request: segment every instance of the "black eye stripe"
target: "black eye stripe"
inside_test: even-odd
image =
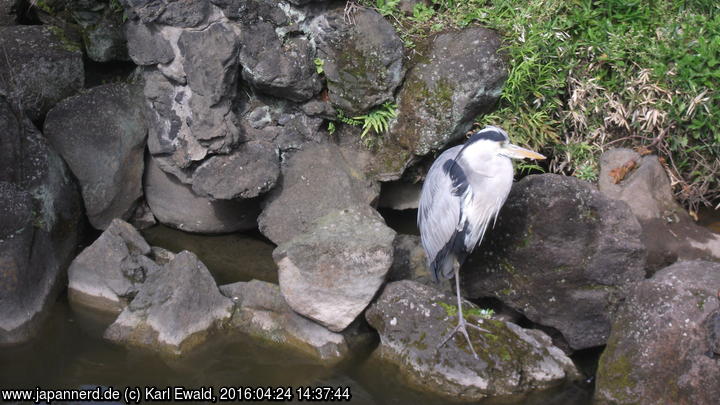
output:
[[[505,135],[498,131],[493,129],[487,129],[477,132],[471,136],[468,143],[472,143],[481,140],[490,140],[500,142],[508,141]]]

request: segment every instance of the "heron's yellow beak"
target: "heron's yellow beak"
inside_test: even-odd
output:
[[[511,158],[518,159],[531,158],[529,159],[542,160],[546,158],[546,157],[536,152],[518,146],[513,144],[508,144],[503,147],[503,154]]]

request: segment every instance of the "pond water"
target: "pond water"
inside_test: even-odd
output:
[[[131,350],[105,341],[101,335],[112,319],[71,305],[64,294],[54,306],[50,317],[38,338],[24,345],[0,348],[0,387],[5,388],[69,388],[101,386],[108,387],[159,387],[178,386],[193,387],[214,386],[216,395],[223,386],[315,387],[319,386],[350,387],[353,404],[446,404],[446,400],[419,393],[403,385],[394,370],[378,363],[365,353],[332,369],[321,366],[308,359],[266,347],[242,336],[215,337],[203,347],[179,359],[171,359],[135,349]],[[165,227],[156,227],[143,232],[149,243],[175,251],[186,249],[196,252],[207,265],[220,284],[257,278],[277,282],[276,268],[271,256],[273,245],[259,235],[240,235],[204,236],[188,234]],[[572,384],[521,398],[506,398],[480,402],[486,404],[533,404],[578,405],[590,404],[591,388],[586,384]],[[402,215],[397,222],[410,228],[409,220]],[[243,263],[241,270],[236,263]]]

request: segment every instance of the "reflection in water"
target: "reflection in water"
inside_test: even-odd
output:
[[[240,281],[247,281],[254,279],[277,283],[277,267],[272,258],[272,252],[275,246],[271,243],[254,237],[239,233],[220,235],[208,235],[194,234],[181,231],[162,225],[158,225],[141,232],[150,245],[162,247],[176,253],[182,250],[187,250],[195,253],[211,272],[219,285]]]

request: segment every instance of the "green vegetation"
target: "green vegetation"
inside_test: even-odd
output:
[[[550,172],[569,174],[591,181],[597,179],[599,154],[611,146],[629,146],[660,155],[674,185],[675,196],[693,211],[703,204],[718,204],[720,200],[720,119],[720,3],[714,0],[431,0],[431,7],[416,5],[412,15],[404,15],[397,8],[397,2],[388,0],[362,0],[363,5],[376,8],[394,24],[408,48],[412,49],[419,40],[441,29],[479,24],[498,30],[503,35],[510,72],[498,108],[494,113],[479,117],[479,124],[496,124],[508,130],[515,142],[540,151],[549,157],[545,167]]]
[[[317,74],[319,75],[324,73],[324,62],[323,60],[319,58],[315,58],[314,60],[314,64],[316,69]]]
[[[463,316],[467,319],[468,316],[473,316],[478,318],[487,319],[491,319],[495,312],[491,309],[485,309],[465,307],[463,311],[464,312]],[[438,301],[437,303],[445,310],[448,316],[452,317],[457,316],[458,310],[457,306]]]
[[[389,125],[389,121],[397,116],[397,105],[392,102],[386,102],[372,110],[367,114],[350,118],[346,116],[342,110],[338,110],[337,120],[348,125],[357,126],[362,126],[362,132],[360,136],[364,145],[369,148],[373,147],[377,142],[377,137],[383,133],[388,131]],[[331,121],[328,125],[328,131],[332,134],[335,130],[335,124]],[[370,135],[371,129],[375,136]]]

